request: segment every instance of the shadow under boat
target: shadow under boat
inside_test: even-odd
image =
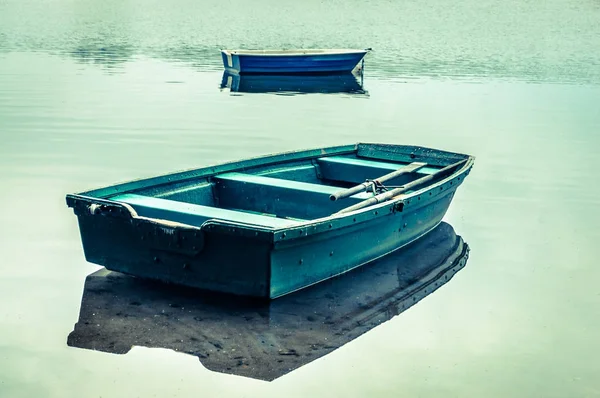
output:
[[[134,346],[165,348],[197,356],[205,367],[213,371],[271,381],[331,352],[407,309],[447,282],[466,265],[470,248],[448,223],[443,223],[423,237],[398,251],[348,273],[270,302],[262,302],[194,290],[148,281],[102,269],[86,277],[79,318],[67,340],[68,346],[119,354],[125,354]]]
[[[241,93],[267,93],[290,94],[338,94],[365,95],[369,93],[363,89],[363,81],[362,76],[357,76],[353,73],[321,74],[308,74],[304,75],[290,74],[255,74],[243,75],[232,73],[225,71],[222,78],[220,89],[228,89],[232,92]]]

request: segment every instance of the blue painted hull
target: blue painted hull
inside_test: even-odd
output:
[[[365,56],[367,51],[358,50],[356,52],[309,54],[303,55],[274,55],[240,54],[233,52],[222,51],[222,57],[225,70],[235,73],[256,73],[279,74],[318,73],[322,73],[351,72]]]

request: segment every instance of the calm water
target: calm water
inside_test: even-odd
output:
[[[258,0],[251,8],[243,1],[134,1],[0,0],[0,178],[3,188],[0,222],[0,397],[256,396],[267,397],[461,396],[600,397],[600,312],[599,223],[600,188],[596,185],[600,142],[600,2],[593,0],[418,2],[367,1],[285,2]],[[369,140],[415,144],[476,155],[475,168],[458,192],[445,219],[472,249],[468,265],[447,284],[408,310],[324,356],[270,383],[208,370],[194,357],[167,349],[135,347],[125,356],[67,346],[67,338],[79,319],[86,276],[100,268],[84,261],[75,217],[65,204],[64,194],[135,178],[274,152]],[[221,86],[223,75],[218,49],[222,47],[372,47],[359,93],[287,95],[233,92]]]

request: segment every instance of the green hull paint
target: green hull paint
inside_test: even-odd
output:
[[[449,193],[428,204],[403,212],[390,213],[383,217],[338,229],[332,232],[292,241],[278,242],[271,254],[271,273],[270,296],[277,297],[343,273],[397,250],[425,234],[437,226],[442,219],[450,203],[453,193]]]
[[[67,203],[77,214],[86,259],[114,271],[156,280],[214,291],[271,299],[284,295],[341,274],[394,251],[429,232],[441,221],[451,202],[454,193],[471,169],[474,159],[469,156],[416,147],[369,144],[358,144],[353,146],[334,147],[275,155],[136,181],[74,195],[67,195]],[[364,192],[333,202],[328,199],[331,193],[380,176],[376,173],[387,172],[411,162],[428,162],[428,167],[390,183],[407,183],[461,160],[466,161],[450,173],[441,174],[425,185],[384,202],[346,213],[334,213],[374,195]]]

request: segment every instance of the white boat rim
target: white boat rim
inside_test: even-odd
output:
[[[314,55],[343,54],[358,54],[362,53],[365,54],[369,51],[365,49],[290,49],[288,50],[221,50],[223,54],[230,55],[259,56],[263,55],[276,56],[291,56]]]

